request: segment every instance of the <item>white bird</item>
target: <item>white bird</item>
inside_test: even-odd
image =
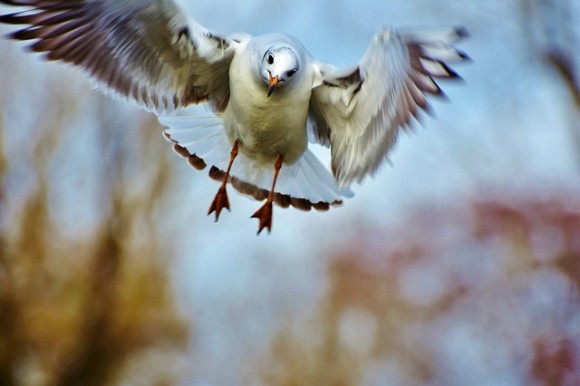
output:
[[[358,65],[343,69],[315,60],[298,40],[286,34],[272,34],[254,37],[247,34],[224,35],[212,32],[186,16],[173,0],[0,0],[4,4],[25,7],[17,12],[0,16],[0,22],[27,25],[9,36],[18,40],[36,40],[30,47],[33,52],[45,52],[47,60],[60,60],[83,68],[106,93],[136,102],[141,107],[158,115],[161,123],[169,127],[163,134],[174,143],[174,150],[198,170],[211,165],[209,176],[222,182],[207,214],[215,212],[216,222],[223,208],[230,209],[226,188],[228,182],[240,192],[267,202],[252,216],[259,219],[259,233],[265,228],[271,231],[273,203],[286,207],[325,210],[352,195],[348,187],[374,172],[386,159],[402,128],[408,127],[411,118],[428,107],[425,94],[442,95],[441,90],[433,78],[457,78],[447,64],[465,60],[468,56],[451,45],[467,34],[463,28],[449,28],[431,33],[400,33],[386,28],[377,33]],[[330,147],[333,177],[308,148],[308,141]],[[215,115],[211,117],[188,116],[184,107],[206,101]]]

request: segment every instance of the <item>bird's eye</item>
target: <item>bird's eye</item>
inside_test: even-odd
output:
[[[289,71],[288,70],[287,75],[289,77],[291,77],[296,74],[297,70],[298,69],[293,69]]]
[[[270,64],[270,65],[274,63],[274,59],[273,55],[270,54],[267,59],[268,64]]]

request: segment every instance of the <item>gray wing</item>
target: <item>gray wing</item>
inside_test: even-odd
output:
[[[441,89],[432,78],[454,78],[459,77],[445,64],[466,60],[467,56],[450,45],[467,34],[463,29],[450,29],[433,34],[399,34],[391,30],[384,29],[376,36],[359,64],[351,69],[339,70],[327,64],[317,63],[315,67],[322,79],[321,84],[313,89],[309,114],[316,141],[322,144],[331,146],[332,169],[340,186],[346,186],[355,181],[360,182],[367,174],[372,174],[387,157],[389,151],[395,143],[400,129],[407,126],[412,116],[416,117],[420,110],[428,108],[426,94],[442,95]]]
[[[194,103],[208,101],[215,111],[224,111],[229,99],[229,66],[238,41],[212,33],[192,20],[187,18],[172,0],[0,0],[4,4],[25,7],[19,12],[0,16],[0,22],[28,26],[11,34],[10,37],[19,40],[36,40],[30,47],[32,51],[45,52],[48,60],[61,60],[81,67],[94,77],[106,91],[132,100],[145,109],[157,112],[167,111]]]

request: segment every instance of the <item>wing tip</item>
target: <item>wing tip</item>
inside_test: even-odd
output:
[[[0,23],[14,25],[12,24],[17,24],[14,17],[15,14],[13,12],[12,14],[8,14],[0,15]],[[4,1],[0,1],[0,3],[5,3]]]
[[[445,75],[448,75],[441,78],[443,78],[453,80],[464,81],[464,78],[462,77],[446,63],[440,60],[436,62],[444,69],[444,70],[447,74]],[[436,75],[431,75],[434,76]]]
[[[456,49],[456,52],[458,55],[462,60],[463,61],[470,62],[474,61],[473,60],[468,54],[461,50]]]
[[[462,39],[467,38],[471,35],[470,34],[466,27],[462,26],[457,26],[453,28],[458,39]]]

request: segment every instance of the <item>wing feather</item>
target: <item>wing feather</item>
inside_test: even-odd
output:
[[[156,112],[170,111],[190,104],[208,101],[214,110],[220,112],[224,110],[229,99],[229,66],[239,40],[217,35],[187,18],[172,0],[0,0],[4,4],[24,7],[23,11],[0,16],[0,22],[27,26],[9,35],[16,40],[35,40],[30,47],[32,51],[45,53],[48,60],[68,62],[87,71],[105,91],[132,100],[145,109]]]
[[[408,126],[412,118],[418,116],[419,111],[428,109],[426,94],[445,95],[433,78],[458,78],[458,75],[446,64],[459,62],[469,58],[464,53],[454,48],[451,44],[466,35],[464,29],[448,29],[438,32],[401,34],[385,28],[374,39],[358,66],[352,69],[340,70],[323,63],[317,63],[315,67],[324,81],[313,90],[309,114],[314,139],[321,144],[331,146],[332,166],[334,174],[340,186],[347,186],[354,182],[360,182],[366,176],[373,173],[388,157],[389,151],[396,142],[400,129]]]

